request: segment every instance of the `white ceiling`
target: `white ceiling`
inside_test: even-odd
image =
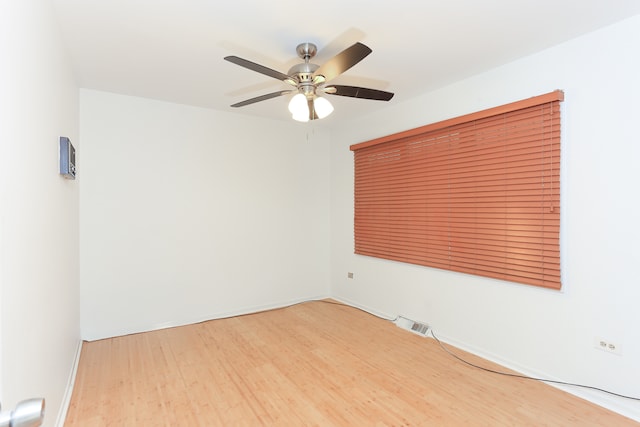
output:
[[[282,97],[235,109],[228,105],[256,96],[290,88],[282,82],[222,60],[226,55],[236,55],[284,73],[299,60],[294,49],[301,42],[314,42],[320,51],[313,62],[319,65],[359,40],[374,51],[361,62],[337,78],[331,83],[369,87],[396,93],[390,103],[398,103],[420,94],[522,57],[639,13],[640,0],[328,0],[309,2],[286,0],[107,0],[53,0],[78,82],[81,87],[286,120],[291,120],[286,108],[288,97]],[[386,102],[329,96],[336,111],[326,120],[334,123],[386,107]]]

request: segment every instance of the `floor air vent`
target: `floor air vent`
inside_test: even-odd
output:
[[[395,323],[397,326],[419,335],[427,337],[428,335],[429,326],[424,323],[418,322],[399,316]]]

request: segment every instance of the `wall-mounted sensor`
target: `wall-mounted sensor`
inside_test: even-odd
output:
[[[75,179],[76,175],[76,168],[75,149],[71,143],[69,138],[61,136],[60,139],[60,147],[59,151],[60,165],[60,174],[64,177],[68,179]]]

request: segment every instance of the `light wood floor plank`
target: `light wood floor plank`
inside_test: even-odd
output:
[[[443,351],[434,340],[421,337],[398,328],[392,323],[347,306],[320,302],[311,302],[283,309],[169,329],[84,343],[74,390],[65,427],[137,426],[537,426],[633,426],[640,424],[542,383],[500,376],[476,369],[457,361]],[[495,369],[505,369],[456,349],[458,354],[472,362]]]

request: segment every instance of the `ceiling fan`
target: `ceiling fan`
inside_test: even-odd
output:
[[[335,85],[326,85],[329,81],[351,68],[372,52],[370,48],[363,44],[358,42],[339,53],[321,66],[309,62],[317,54],[317,47],[312,43],[302,43],[297,46],[296,51],[298,55],[305,62],[294,65],[286,74],[236,56],[228,56],[223,59],[235,64],[282,81],[294,87],[288,90],[283,90],[259,96],[231,105],[231,107],[240,107],[285,95],[296,93],[289,103],[289,110],[292,114],[293,119],[304,122],[326,117],[333,111],[333,107],[327,99],[318,95],[326,94],[373,100],[389,101],[395,94],[374,89],[353,86]]]

